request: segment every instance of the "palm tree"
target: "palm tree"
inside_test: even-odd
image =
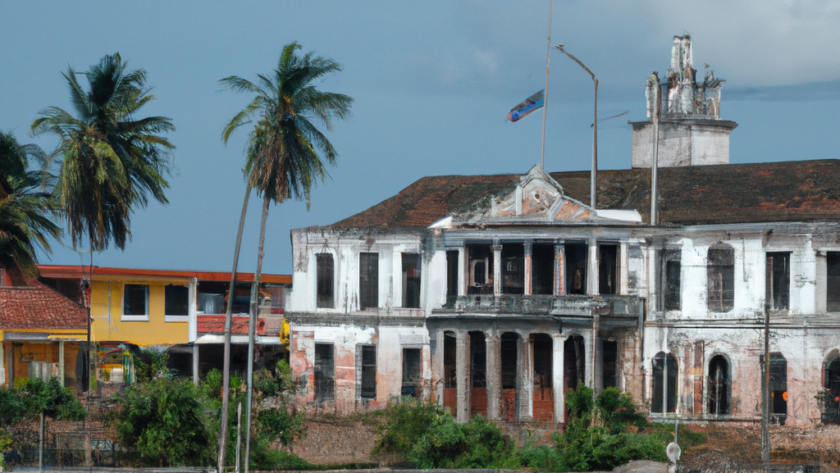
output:
[[[44,161],[44,170],[58,168],[54,193],[65,217],[74,248],[87,236],[92,251],[104,251],[112,241],[119,249],[124,249],[126,241],[131,238],[130,225],[131,214],[137,206],[146,207],[149,194],[160,203],[168,204],[164,191],[169,185],[165,177],[171,170],[169,152],[175,146],[158,134],[175,130],[170,118],[156,116],[139,119],[134,118],[141,107],[155,99],[146,85],[146,70],[126,71],[127,64],[118,53],[105,56],[85,73],[90,87],[86,92],[76,80],[77,73],[70,68],[63,75],[67,82],[76,116],[54,106],[45,108],[31,126],[31,134],[53,133],[60,138],[59,146]]]
[[[251,407],[253,376],[253,357],[259,283],[263,259],[266,222],[271,201],[277,204],[292,198],[306,201],[309,208],[311,188],[328,176],[324,160],[331,165],[335,164],[338,155],[332,144],[312,122],[318,120],[331,132],[333,118],[344,119],[349,117],[353,99],[347,95],[321,91],[316,88],[317,82],[343,69],[334,60],[316,56],[309,52],[301,56],[296,53],[301,47],[296,41],[283,47],[276,69],[268,76],[258,75],[255,83],[234,75],[223,79],[219,82],[230,91],[254,94],[253,100],[230,120],[223,130],[223,139],[226,144],[233,131],[250,123],[254,124],[249,134],[245,170],[248,186],[256,189],[263,201],[257,266],[254,285],[258,292],[253,296],[249,334],[248,388],[246,412],[249,427],[246,432],[245,473],[249,469]],[[226,345],[230,341],[226,332]]]
[[[84,74],[90,86],[86,92],[76,79],[77,73],[70,67],[63,75],[69,87],[75,116],[58,107],[50,106],[38,112],[42,116],[32,123],[30,131],[33,135],[51,133],[59,137],[59,143],[54,152],[45,157],[42,168],[46,176],[55,167],[57,176],[53,194],[67,223],[73,247],[77,248],[86,235],[91,253],[90,267],[92,272],[93,252],[107,249],[110,242],[123,251],[127,239],[131,239],[130,218],[136,207],[146,207],[149,195],[162,204],[168,204],[164,191],[170,186],[165,177],[171,170],[170,150],[175,147],[159,134],[175,130],[170,118],[155,116],[137,119],[136,115],[143,106],[155,99],[146,83],[146,70],[127,71],[119,53],[103,57]],[[91,341],[90,308],[88,303],[88,323],[87,346],[89,350]]]
[[[30,161],[38,162],[46,155],[36,144],[20,145],[12,133],[0,132],[0,268],[6,268],[14,284],[21,284],[20,280],[14,281],[22,276],[37,277],[37,247],[49,254],[51,250],[48,237],[58,238],[62,230],[50,219],[58,208],[48,192],[43,191],[40,187],[42,180],[40,171],[28,171]]]

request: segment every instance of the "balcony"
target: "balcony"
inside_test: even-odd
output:
[[[641,317],[644,313],[644,299],[634,296],[606,295],[601,296],[573,295],[558,296],[552,295],[521,295],[503,294],[497,299],[492,295],[469,295],[449,297],[445,307],[432,311],[437,314],[450,313],[505,314],[518,315],[582,316],[589,317],[596,313],[603,317]]]

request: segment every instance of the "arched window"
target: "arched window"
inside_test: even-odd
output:
[[[718,243],[709,247],[707,258],[707,276],[708,310],[716,312],[727,312],[733,309],[734,305],[734,250],[731,246],[720,243]]]
[[[726,415],[731,413],[731,407],[730,403],[731,395],[731,382],[729,364],[725,357],[721,355],[717,355],[712,358],[709,365],[709,370],[707,394],[708,398],[708,406],[707,410],[709,414],[718,415]]]
[[[672,413],[676,412],[678,388],[677,390],[678,369],[677,360],[672,354],[661,352],[654,357],[652,366],[653,370],[653,386],[652,413]]]
[[[836,424],[840,423],[840,354],[835,354],[826,362],[825,369],[825,377],[826,401],[822,415],[823,423],[832,423]]]

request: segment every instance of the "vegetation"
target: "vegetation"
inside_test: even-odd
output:
[[[21,420],[38,416],[43,412],[48,417],[60,420],[83,420],[86,416],[85,409],[79,400],[73,395],[72,388],[61,386],[57,378],[53,377],[46,381],[39,379],[24,379],[11,388],[0,388],[0,424],[11,424]]]
[[[40,172],[29,170],[31,164],[37,164],[44,156],[43,151],[35,145],[20,145],[12,133],[0,131],[0,267],[15,268],[23,274],[31,277],[37,275],[37,260],[36,249],[40,248],[47,253],[52,253],[48,238],[57,238],[61,233],[60,229],[51,219],[58,207],[48,193],[39,188],[42,181]]]
[[[55,151],[43,158],[44,172],[57,168],[57,178],[53,193],[66,219],[72,242],[75,248],[86,234],[93,252],[105,250],[111,241],[121,250],[130,236],[130,215],[135,208],[147,206],[149,195],[160,203],[168,203],[164,191],[169,185],[165,178],[171,167],[168,151],[175,147],[159,134],[175,130],[170,118],[156,116],[137,118],[139,110],[155,98],[146,84],[146,70],[126,70],[127,65],[117,53],[105,56],[85,73],[90,88],[85,91],[76,78],[79,74],[70,67],[63,75],[69,88],[75,116],[54,105],[43,109],[30,128],[34,135],[49,133],[56,135],[60,141]]]

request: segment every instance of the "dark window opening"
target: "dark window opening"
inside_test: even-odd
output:
[[[165,315],[189,315],[188,303],[189,299],[189,287],[170,285],[165,286]]]
[[[826,280],[827,284],[827,303],[826,308],[828,312],[840,312],[840,252],[827,252],[827,276]]]
[[[788,396],[787,389],[787,361],[781,353],[770,353],[770,391],[772,411],[776,420],[783,424],[787,411],[787,400]]]
[[[421,368],[421,349],[403,349],[403,374],[401,396],[420,397],[419,389],[422,383]]]
[[[662,269],[661,292],[663,300],[663,310],[681,310],[681,251],[677,250],[667,250],[662,252]]]
[[[614,245],[599,245],[599,294],[612,295],[618,293],[617,284],[617,264],[618,246]]]
[[[271,284],[262,285],[261,293],[262,297],[261,304],[266,306],[270,306],[270,310],[271,314],[281,315],[284,314],[286,294],[287,287],[283,285]],[[270,299],[267,302],[266,298]]]
[[[376,346],[365,345],[361,347],[361,399],[376,399]]]
[[[229,289],[229,282],[213,281],[200,281],[198,287],[198,312],[205,314],[223,314],[226,312]],[[233,305],[232,312],[236,314],[246,314],[250,313],[250,307],[252,287],[252,283],[237,283],[235,287],[235,296],[233,300]]]
[[[508,332],[501,335],[501,361],[502,389],[516,389],[517,366],[518,346],[519,337],[516,333]]]
[[[790,283],[790,252],[775,252],[766,254],[766,302],[769,310],[787,310],[789,307]]]
[[[727,312],[733,309],[734,305],[734,251],[732,247],[722,244],[715,244],[708,251],[707,273],[708,307],[710,311],[719,312]]]
[[[583,337],[576,335],[568,338],[565,343],[564,348],[564,386],[567,391],[577,389],[579,383],[585,383],[585,347]]]
[[[548,334],[533,334],[533,343],[534,387],[538,389],[542,388],[547,389],[552,388],[553,383],[553,343],[552,339]]]
[[[473,388],[480,387],[486,387],[486,339],[483,332],[469,332],[470,340],[470,377]]]
[[[445,388],[457,388],[457,382],[456,359],[457,342],[455,333],[447,330],[444,334],[443,346],[444,352],[444,373],[443,373]]]
[[[587,294],[586,284],[588,251],[588,245],[584,244],[568,244],[565,246],[566,268],[566,294]]]
[[[407,308],[420,308],[421,271],[421,262],[419,254],[402,253],[402,307]]]
[[[501,255],[502,265],[502,293],[507,294],[524,294],[524,244],[504,244]]]
[[[144,285],[126,284],[124,288],[123,315],[130,315],[141,316],[148,315],[148,306],[147,308],[149,285]]]
[[[333,255],[329,253],[316,254],[317,278],[317,301],[316,306],[319,308],[334,308],[334,262]]]
[[[615,387],[619,387],[618,370],[618,349],[617,342],[613,340],[602,340],[602,384],[603,388]]]
[[[822,413],[822,419],[823,423],[829,423],[836,424],[840,423],[840,357],[835,357],[826,363],[825,368],[825,400]]]
[[[532,248],[532,294],[541,295],[553,295],[554,287],[555,249],[554,244],[534,244]]]
[[[446,308],[453,308],[458,294],[458,265],[459,251],[446,251],[447,265],[446,301]]]
[[[468,245],[466,249],[468,253],[468,258],[469,264],[467,269],[469,278],[468,294],[487,294],[491,295],[494,293],[493,282],[494,271],[493,262],[493,254],[489,245]]]
[[[331,401],[334,399],[335,377],[334,354],[334,344],[319,344],[315,343],[315,362],[314,371],[315,393],[315,401],[321,402],[324,401]]]
[[[361,309],[370,308],[377,308],[379,304],[378,293],[379,253],[360,253],[360,305]]]
[[[727,360],[724,356],[718,355],[712,358],[709,365],[709,370],[707,394],[708,398],[708,413],[715,415],[727,415],[731,413],[730,408],[731,384],[730,372]]]
[[[652,413],[675,413],[677,404],[677,385],[678,373],[677,360],[672,354],[668,353],[660,352],[653,358],[653,374]]]

